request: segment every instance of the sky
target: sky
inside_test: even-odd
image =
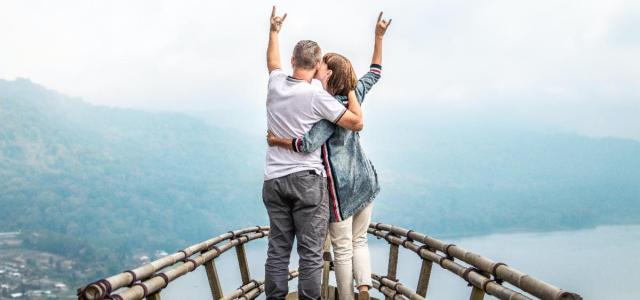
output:
[[[393,22],[385,37],[382,80],[371,93],[364,112],[381,118],[388,113],[400,117],[407,111],[443,116],[477,116],[515,119],[591,136],[609,136],[640,139],[640,1],[561,0],[515,1],[502,0],[470,1],[453,0],[431,1],[198,1],[191,0],[170,1],[2,0],[0,4],[0,79],[28,78],[51,89],[101,105],[152,110],[187,112],[210,118],[213,124],[232,127],[263,127],[267,77],[265,54],[271,5],[276,4],[279,13],[288,13],[280,38],[283,61],[286,66],[294,44],[301,39],[315,39],[326,52],[337,52],[349,57],[358,73],[366,73],[371,57],[374,25],[378,12],[382,10]]]

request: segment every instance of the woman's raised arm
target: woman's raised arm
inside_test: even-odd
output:
[[[386,32],[392,21],[390,18],[389,21],[382,19],[383,12],[380,12],[377,21],[375,30],[375,34],[374,49],[371,64],[374,65],[382,65],[382,46],[383,38]]]

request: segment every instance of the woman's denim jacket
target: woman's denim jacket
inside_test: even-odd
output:
[[[321,154],[327,177],[330,200],[331,222],[339,222],[352,216],[373,201],[380,189],[377,174],[371,161],[367,158],[359,140],[359,133],[337,126],[329,121],[323,120],[314,125],[309,132],[298,138],[293,139],[293,150],[297,152],[312,152],[322,146]],[[357,99],[361,105],[366,95],[371,88],[381,77],[381,66],[373,64],[369,72],[359,79],[355,90]],[[347,106],[347,96],[336,96],[337,100]]]

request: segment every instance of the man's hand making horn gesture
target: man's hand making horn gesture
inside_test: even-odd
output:
[[[288,15],[285,13],[282,17],[278,16],[276,16],[276,8],[274,5],[273,7],[270,20],[270,31],[278,33],[281,30],[282,24]]]
[[[276,69],[281,69],[281,65],[279,49],[279,44],[278,35],[283,23],[287,16],[286,12],[282,17],[276,15],[276,7],[273,5],[270,21],[269,42],[267,50],[267,66],[269,73]]]

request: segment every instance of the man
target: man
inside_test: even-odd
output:
[[[263,200],[268,212],[271,226],[268,249],[268,255],[265,267],[265,292],[267,299],[284,299],[288,292],[288,267],[294,238],[297,239],[299,262],[298,293],[299,299],[320,299],[322,263],[322,248],[328,226],[329,214],[328,196],[326,188],[326,180],[319,150],[308,154],[295,152],[277,147],[269,147],[267,151],[263,189]],[[348,110],[320,87],[310,84],[316,72],[321,65],[321,50],[317,43],[307,40],[299,41],[294,49],[291,61],[293,72],[290,76],[283,72],[280,60],[278,34],[287,15],[277,17],[273,6],[270,23],[269,42],[267,52],[267,64],[269,75],[267,102],[267,118],[269,130],[280,136],[301,136],[311,129],[312,125],[324,118],[342,127],[356,131],[362,130],[363,122],[361,110],[353,91],[349,94]]]

